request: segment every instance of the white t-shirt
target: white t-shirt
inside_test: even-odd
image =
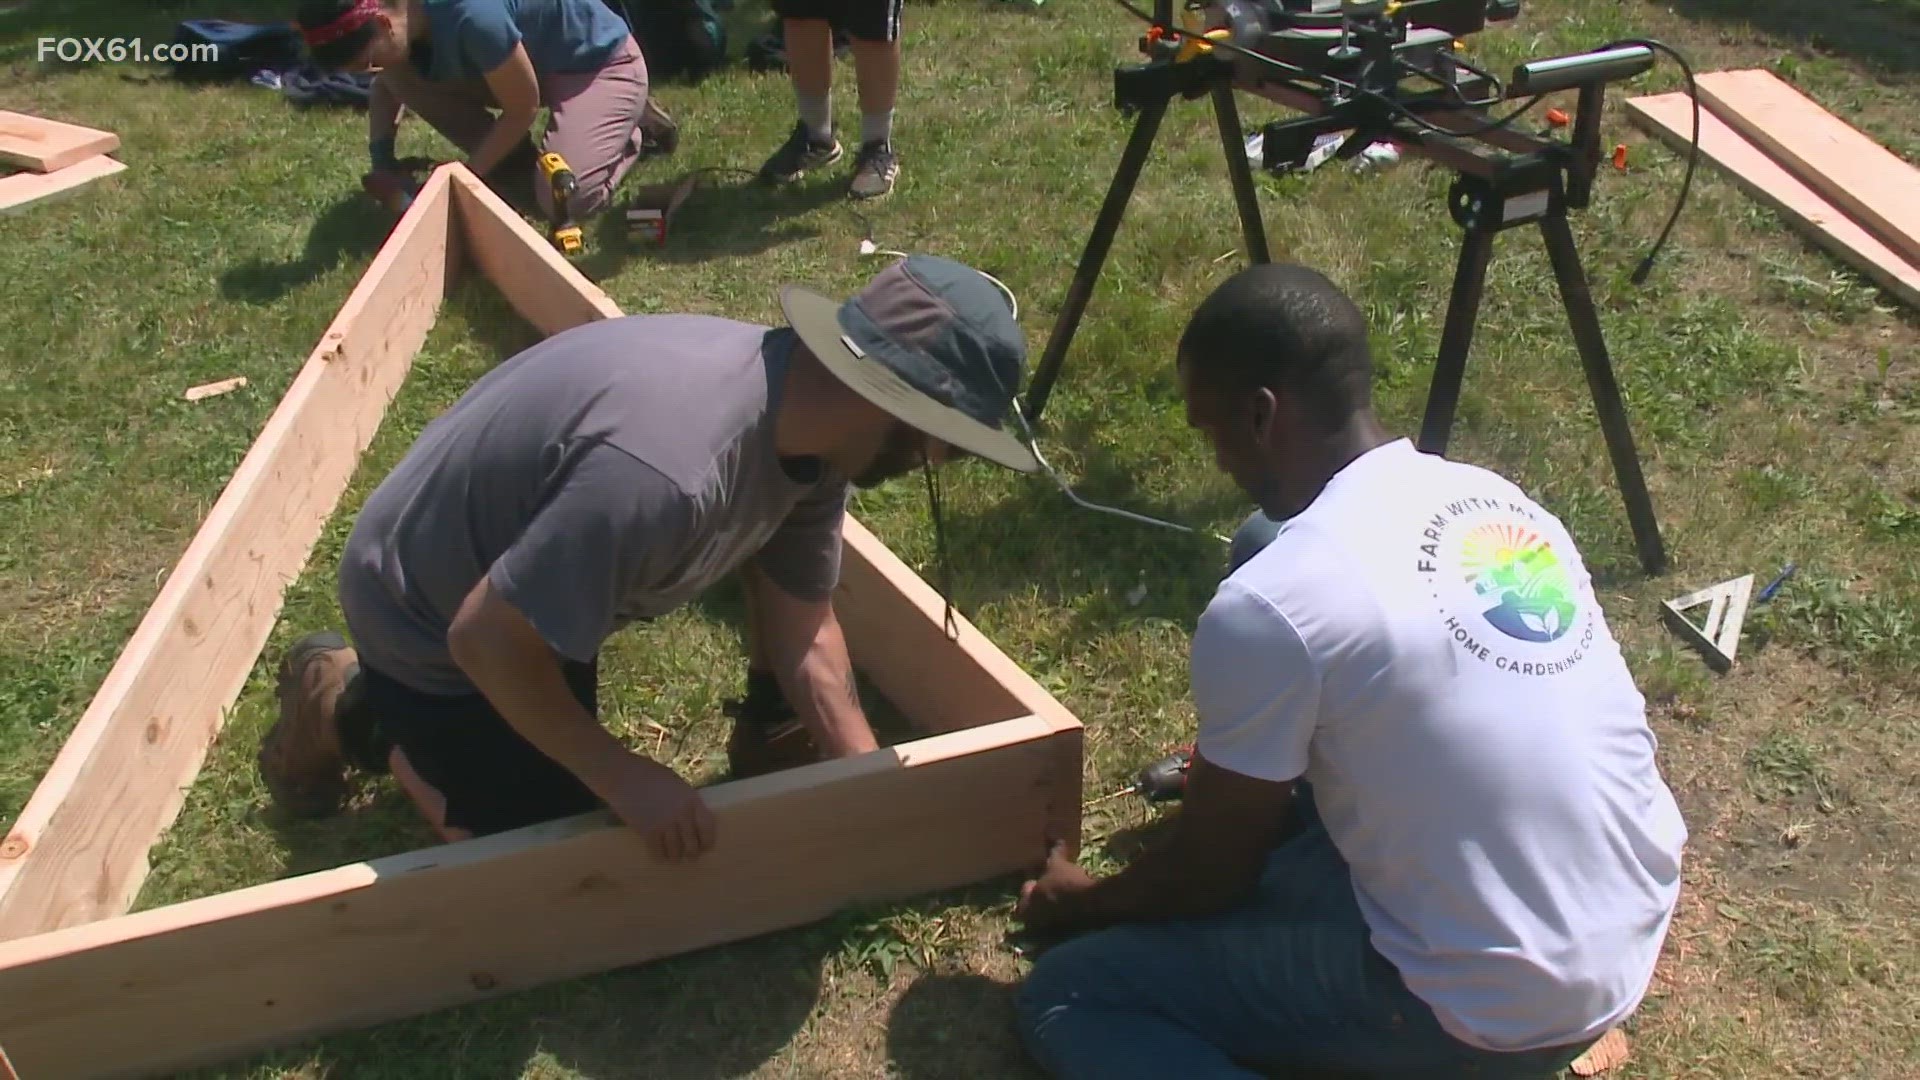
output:
[[[1565,528],[1512,484],[1487,471],[1422,453],[1401,439],[1356,458],[1266,547],[1225,580],[1200,621],[1191,649],[1199,753],[1227,769],[1275,782],[1305,777],[1330,835],[1350,865],[1358,902],[1378,947],[1456,1039],[1498,1052],[1533,1049],[1595,1038],[1637,1008],[1651,977],[1677,898],[1685,825],[1659,773],[1643,703],[1600,609],[1586,569]]]

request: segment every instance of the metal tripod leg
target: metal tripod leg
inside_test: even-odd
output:
[[[1167,98],[1150,101],[1140,112],[1053,329],[1046,350],[1033,375],[1022,411],[1029,423],[1037,423],[1058,374],[1067,349],[1081,319],[1168,106]]]
[[[1464,233],[1418,445],[1422,451],[1443,456],[1448,443],[1481,300],[1495,233],[1490,230],[1469,228]]]
[[[1658,574],[1665,568],[1666,558],[1651,498],[1645,484],[1633,439],[1596,311],[1570,226],[1563,215],[1549,215],[1538,222],[1555,274],[1624,502],[1640,559],[1648,574]]]
[[[1252,264],[1263,264],[1271,261],[1247,154],[1244,136],[1231,83],[1221,83],[1214,86],[1211,94],[1247,253]]]
[[[1037,423],[1088,302],[1169,103],[1165,98],[1148,103],[1140,112],[1044,352],[1034,372],[1022,411],[1029,423]],[[1271,261],[1232,83],[1219,82],[1210,91],[1245,244],[1251,264]]]

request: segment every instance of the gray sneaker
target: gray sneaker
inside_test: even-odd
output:
[[[843,156],[843,148],[836,138],[822,144],[813,140],[804,122],[797,122],[787,141],[760,167],[759,174],[763,180],[774,183],[788,183],[800,179],[810,171],[826,167],[838,161]]]
[[[899,168],[897,156],[888,141],[876,141],[864,144],[857,153],[855,171],[849,186],[849,195],[856,199],[869,199],[884,196],[892,190],[897,179]]]

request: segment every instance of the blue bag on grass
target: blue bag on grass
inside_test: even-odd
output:
[[[203,49],[179,54],[189,58],[173,62],[172,73],[175,78],[192,81],[244,81],[261,69],[278,69],[298,65],[304,58],[302,40],[293,22],[251,24],[218,19],[185,20],[175,27],[174,44],[213,46],[214,56],[208,60]]]

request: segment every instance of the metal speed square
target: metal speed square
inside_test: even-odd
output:
[[[1662,602],[1664,616],[1673,629],[1702,652],[1711,668],[1723,674],[1733,666],[1754,578],[1751,573],[1672,600]],[[1704,604],[1709,606],[1704,625],[1696,628],[1683,613]]]

